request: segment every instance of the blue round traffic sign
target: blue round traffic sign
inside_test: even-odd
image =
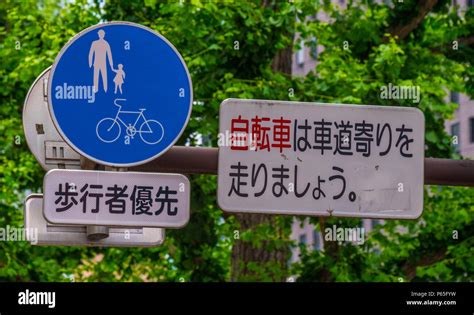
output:
[[[192,105],[192,85],[190,76],[184,61],[174,46],[163,36],[144,26],[128,22],[110,22],[89,27],[78,34],[63,47],[52,66],[48,84],[48,105],[54,123],[63,139],[79,153],[92,160],[105,165],[126,167],[144,163],[157,157],[168,150],[180,137],[190,117]]]

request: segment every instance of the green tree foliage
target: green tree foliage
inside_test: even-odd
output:
[[[147,25],[167,37],[182,54],[189,68],[193,82],[195,103],[191,120],[180,142],[195,144],[199,135],[204,135],[212,146],[217,146],[218,105],[228,97],[397,106],[416,106],[424,112],[426,120],[426,156],[455,157],[449,138],[444,129],[444,120],[452,117],[456,105],[445,100],[449,89],[474,96],[473,43],[474,29],[473,8],[464,14],[456,14],[446,1],[427,0],[424,7],[414,0],[381,5],[370,1],[350,1],[346,10],[328,1],[244,1],[222,2],[201,1],[163,2],[155,0],[133,1],[110,0],[106,2],[79,0],[59,4],[55,1],[7,0],[0,3],[0,78],[2,82],[0,116],[0,226],[23,226],[22,202],[27,191],[40,191],[43,173],[26,146],[21,125],[22,103],[29,87],[39,73],[51,64],[62,46],[77,32],[101,21],[124,20]],[[184,229],[168,232],[164,245],[151,249],[36,247],[20,242],[0,242],[0,280],[67,281],[63,274],[72,274],[80,281],[223,281],[231,279],[231,252],[240,225],[234,216],[225,214],[216,206],[216,176],[193,175],[192,180],[192,213],[190,223]],[[290,272],[303,281],[362,281],[473,280],[474,190],[467,188],[426,188],[424,216],[415,221],[387,221],[370,234],[365,245],[327,243],[324,251],[303,251],[300,262]],[[294,47],[315,37],[325,50],[319,54],[317,70],[304,77],[293,77],[275,70],[272,64],[277,53],[292,44],[295,32],[301,34]],[[278,219],[251,230],[240,231],[238,238],[268,251],[290,246],[288,219]],[[388,84],[421,86],[421,101],[380,99],[380,87]],[[272,281],[291,274],[276,262],[273,266],[243,261],[253,276],[241,280]],[[361,221],[353,219],[313,219],[318,228],[334,224],[353,227]],[[328,16],[331,22],[307,18],[317,14]],[[458,50],[453,49],[453,41],[458,42]]]

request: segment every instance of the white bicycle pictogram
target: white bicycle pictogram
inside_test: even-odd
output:
[[[96,127],[96,134],[100,140],[106,143],[113,143],[119,138],[122,132],[122,124],[126,129],[126,133],[132,140],[138,132],[143,142],[147,144],[152,145],[159,143],[163,139],[164,133],[164,129],[162,125],[159,121],[150,119],[151,120],[147,120],[143,112],[147,109],[142,108],[137,111],[121,111],[122,105],[117,104],[117,101],[126,101],[126,99],[115,99],[114,104],[119,108],[114,118],[107,117],[99,121]],[[120,114],[131,114],[138,115],[133,125],[128,123],[128,125],[121,119]],[[141,117],[143,121],[138,130],[135,128]]]

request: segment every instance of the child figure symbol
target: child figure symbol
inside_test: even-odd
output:
[[[117,87],[119,90],[121,95],[122,93],[122,84],[124,83],[125,75],[125,71],[123,70],[123,66],[122,64],[118,64],[118,69],[112,69],[116,74],[113,80],[115,84],[115,89],[114,94],[118,93],[117,92]]]

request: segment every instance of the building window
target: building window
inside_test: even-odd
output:
[[[306,234],[301,234],[299,237],[299,245],[306,245],[307,241],[307,239]]]
[[[381,220],[376,219],[372,219],[371,222],[371,230],[373,230],[377,227],[376,226],[381,224]]]
[[[474,143],[474,117],[471,117],[469,121],[470,121],[469,126],[470,124],[470,142],[473,143]]]
[[[320,236],[319,231],[315,229],[314,231],[313,229],[313,249],[315,250],[319,250],[321,249]]]
[[[303,67],[305,62],[305,48],[304,43],[305,42],[301,41],[301,47],[297,52],[296,57],[296,61],[298,65],[298,66]]]
[[[460,127],[459,123],[453,123],[451,126],[451,135],[453,138],[453,140],[455,136],[456,141],[452,141],[454,148],[455,146],[455,150],[457,153],[459,149],[460,137]]]
[[[310,50],[310,54],[313,59],[316,60],[318,55],[317,38],[315,37],[313,37],[311,41]]]
[[[450,100],[451,102],[459,104],[459,93],[457,92],[451,92],[450,95]]]

